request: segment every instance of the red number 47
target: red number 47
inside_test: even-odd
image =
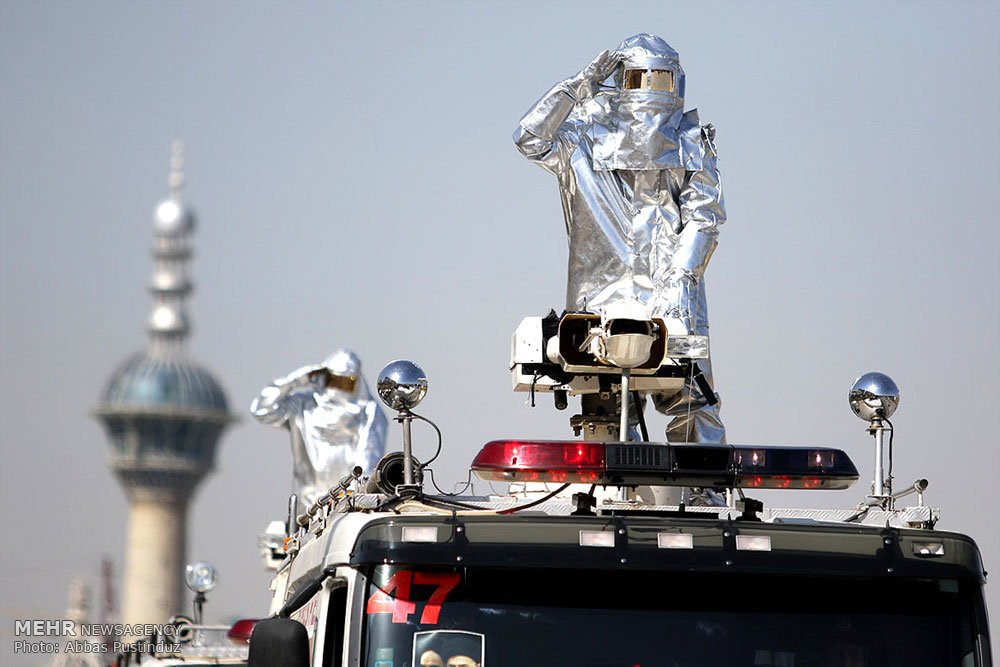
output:
[[[406,623],[408,619],[416,610],[416,604],[410,601],[410,593],[411,585],[422,586],[434,586],[435,590],[430,596],[420,617],[420,624],[437,624],[442,604],[452,590],[458,585],[460,578],[459,573],[446,573],[414,572],[407,570],[399,570],[391,576],[389,580],[372,595],[367,602],[366,614],[392,613],[392,623]]]

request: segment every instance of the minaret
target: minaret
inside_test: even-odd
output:
[[[74,631],[66,640],[60,651],[47,663],[49,667],[101,667],[103,654],[99,652],[85,650],[87,646],[78,646],[82,644],[96,645],[100,643],[100,638],[82,635],[80,631],[81,624],[90,624],[89,614],[91,603],[91,592],[86,580],[78,576],[71,581],[69,592],[69,604],[64,618],[74,623]],[[80,647],[70,651],[68,647],[71,643]]]
[[[188,506],[198,484],[213,467],[217,443],[230,417],[224,392],[210,373],[187,358],[184,347],[190,328],[184,301],[193,289],[186,272],[191,253],[189,242],[195,225],[195,216],[182,201],[183,171],[183,146],[176,141],[171,148],[170,196],[156,207],[153,219],[153,247],[154,269],[150,288],[154,302],[148,325],[150,341],[147,351],[128,358],[110,377],[94,414],[103,422],[110,444],[110,464],[127,494],[130,507],[125,561],[122,621],[129,624],[166,622],[170,617],[187,609],[183,602],[183,570],[186,560],[186,518]]]

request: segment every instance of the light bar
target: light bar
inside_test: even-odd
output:
[[[819,489],[848,489],[858,480],[858,471],[846,453],[834,448],[721,445],[559,441],[498,440],[487,443],[474,459],[471,468],[482,479],[492,481],[574,482],[612,485],[691,486],[719,488]]]

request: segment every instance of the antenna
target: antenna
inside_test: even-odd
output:
[[[107,629],[118,621],[116,609],[117,605],[114,580],[113,564],[109,556],[104,555],[101,562],[101,603],[99,615],[99,619],[103,628]],[[107,635],[101,638],[102,643],[109,647],[119,638]]]
[[[168,178],[168,187],[170,191],[171,198],[175,199],[179,199],[180,193],[183,188],[185,181],[183,170],[184,162],[184,144],[183,140],[174,140],[171,145],[170,170]]]

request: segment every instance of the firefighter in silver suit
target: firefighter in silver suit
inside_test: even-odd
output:
[[[384,453],[387,421],[361,374],[361,362],[351,350],[339,349],[319,365],[305,366],[263,388],[251,405],[250,412],[260,422],[290,430],[294,478],[300,499],[307,506],[352,471],[355,466],[361,466],[369,475]]]
[[[708,324],[704,277],[725,213],[712,125],[701,125],[696,110],[684,112],[684,76],[676,51],[660,38],[644,32],[624,40],[616,51],[601,53],[579,73],[555,85],[523,116],[513,136],[518,150],[558,178],[569,244],[567,311],[595,312],[617,302],[636,300],[646,305],[651,317],[676,318],[690,334],[708,335]],[[725,442],[725,429],[719,417],[719,403],[711,405],[690,377],[679,394],[651,396],[657,409],[672,418],[666,430],[670,442]],[[703,359],[699,365],[711,384],[710,362]]]

